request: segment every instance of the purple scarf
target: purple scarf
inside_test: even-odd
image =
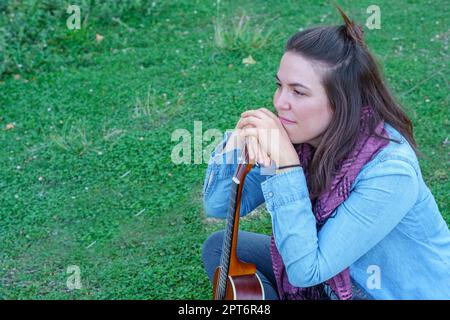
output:
[[[373,115],[373,110],[367,106],[362,108],[361,113],[361,120],[360,133],[355,147],[343,161],[340,167],[339,172],[333,179],[330,190],[323,191],[313,206],[313,210],[316,220],[317,231],[322,226],[337,207],[348,198],[351,186],[362,167],[374,157],[381,149],[387,145],[389,141],[381,139],[369,134],[368,121]],[[278,292],[281,299],[299,300],[310,299],[321,299],[321,284],[312,287],[304,288],[294,287],[289,283],[284,264],[275,244],[274,237],[272,233],[270,249],[274,274],[276,279]],[[325,282],[329,285],[339,299],[343,300],[352,299],[352,289],[349,268],[347,268]],[[313,149],[308,143],[303,143],[296,146],[302,168],[307,168],[313,156]],[[382,119],[374,130],[379,135],[388,138],[389,136],[384,128],[384,122]],[[308,175],[307,170],[304,170],[306,179],[308,182]]]

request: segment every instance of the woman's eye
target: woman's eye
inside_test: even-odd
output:
[[[305,94],[296,90],[294,90],[294,93],[299,96],[305,96]],[[280,88],[281,86],[281,84],[280,83],[276,83],[277,88]]]

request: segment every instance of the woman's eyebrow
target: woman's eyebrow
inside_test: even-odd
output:
[[[299,86],[304,88],[308,90],[309,90],[311,89],[306,86],[300,83],[291,83],[287,85],[292,86]],[[275,78],[280,82],[281,82],[277,75],[278,74],[275,74]]]

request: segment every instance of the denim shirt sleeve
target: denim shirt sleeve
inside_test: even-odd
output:
[[[212,153],[209,160],[203,186],[203,200],[204,210],[207,216],[223,219],[227,217],[230,200],[230,194],[231,190],[232,178],[237,168],[239,157],[242,149],[238,148],[227,152],[222,152],[233,131],[227,131],[224,135],[223,140]],[[241,201],[240,217],[246,215],[265,201],[261,189],[261,182],[267,179],[269,176],[261,174],[261,168],[255,166],[250,171],[245,178]]]
[[[267,208],[271,216],[275,242],[285,265],[288,277],[292,285],[300,287],[309,287],[324,282],[351,265],[378,243],[393,229],[413,206],[418,196],[418,178],[413,167],[405,161],[391,159],[381,161],[361,172],[358,180],[348,198],[338,206],[318,233],[303,169],[299,168],[273,176],[265,181],[261,185]]]

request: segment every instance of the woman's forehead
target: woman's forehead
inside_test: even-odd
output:
[[[310,61],[298,54],[287,52],[282,56],[280,63],[279,69],[277,73],[278,76],[281,81],[287,83],[301,83],[311,88],[315,87],[320,84],[320,76]]]

